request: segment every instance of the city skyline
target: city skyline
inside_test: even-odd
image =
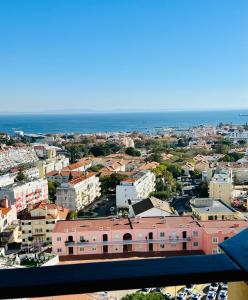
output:
[[[0,100],[1,104],[0,113],[41,113],[78,111],[91,112],[166,111],[188,110],[243,109],[248,108],[248,41],[247,1],[241,0],[238,4],[231,0],[187,1],[122,1],[65,1],[41,1],[37,2],[12,0],[0,2],[0,31],[3,42],[0,49]]]

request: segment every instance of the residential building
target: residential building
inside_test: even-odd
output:
[[[169,203],[167,201],[163,201],[154,197],[148,197],[150,198],[143,199],[140,201],[132,205],[130,200],[129,211],[129,215],[132,217],[156,217],[169,216],[173,215],[173,212],[171,208]]]
[[[47,144],[34,144],[33,147],[38,157],[42,159],[51,159],[56,157],[57,151],[57,147],[51,146],[50,146]]]
[[[16,183],[12,185],[0,188],[0,197],[5,197],[6,195],[11,202],[11,203],[16,205],[17,211],[18,212],[19,212],[27,207],[27,205],[39,202],[39,201],[48,199],[48,183],[46,179],[38,179],[40,180],[35,180],[30,182],[20,183]]]
[[[211,180],[209,184],[209,194],[210,198],[222,200],[227,203],[229,204],[231,203],[233,187],[233,183],[232,170],[230,169],[221,169],[217,168],[212,179]]]
[[[248,227],[248,222],[244,220],[226,221],[204,221],[200,222],[188,216],[169,216],[171,217],[129,218],[116,219],[112,218],[94,219],[56,222],[52,236],[52,249],[53,253],[59,255],[61,259],[76,258],[98,258],[107,257],[112,258],[132,256],[156,256],[179,255],[184,255],[196,253],[201,254],[219,253],[218,243],[234,235],[243,229]]]
[[[116,206],[120,208],[128,208],[128,200],[135,200],[136,203],[138,198],[139,199],[143,199],[148,197],[151,192],[155,191],[155,175],[150,171],[140,171],[135,173],[126,179],[123,180],[116,188]]]
[[[45,243],[51,243],[52,232],[55,225],[57,221],[62,220],[66,220],[69,211],[68,209],[55,204],[50,204],[45,201],[41,201],[35,204],[30,205],[22,212],[20,216],[21,220],[22,236],[22,241],[23,245],[29,244],[31,242],[35,244],[39,244],[41,245]]]
[[[243,214],[238,211],[235,210],[235,209],[228,205],[224,202],[220,200],[216,200],[209,198],[196,198],[191,200],[190,199],[190,203],[193,215],[195,217],[199,220],[203,221],[212,220],[231,220],[244,219]]]
[[[101,193],[100,192],[100,185],[99,178],[93,173],[88,172],[81,176],[71,180],[66,183],[62,183],[60,187],[57,188],[56,193],[57,204],[67,208],[72,211],[77,211],[82,209],[86,206],[93,202],[96,198],[100,197]]]
[[[191,172],[195,171],[194,170],[194,164],[189,162],[186,162],[182,167],[182,168],[184,175],[189,176]]]
[[[85,171],[92,166],[92,160],[87,158],[83,158],[81,159],[77,162],[69,165],[63,168],[63,172],[64,170],[77,171]]]
[[[47,173],[54,171],[59,171],[68,166],[69,164],[69,158],[64,156],[65,155],[59,155],[61,156],[57,156],[54,158],[48,159],[39,162],[39,168],[40,178],[44,178],[45,177]]]
[[[15,221],[17,221],[17,211],[15,205],[11,205],[11,204],[7,197],[0,199],[0,232],[1,232],[7,229],[7,227],[11,225]]]
[[[10,147],[5,147],[1,150],[0,151],[0,171],[7,171],[11,169],[12,168],[25,164],[33,165],[34,164],[38,161],[38,158],[35,152],[32,148],[33,147],[23,146],[16,147],[8,146]]]
[[[64,170],[66,171],[60,170],[62,171],[55,171],[49,172],[46,176],[46,178],[50,181],[51,181],[55,182],[59,184],[64,183],[66,183],[71,180],[82,176],[86,173],[82,171],[76,171]]]
[[[0,188],[6,186],[10,185],[14,183],[14,178],[16,177],[9,175],[11,174],[7,174],[0,176]]]

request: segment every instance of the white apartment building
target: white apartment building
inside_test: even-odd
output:
[[[11,225],[12,225],[14,221],[17,221],[17,213],[15,205],[11,205],[8,199],[6,198],[2,198],[4,199],[0,199],[0,233],[4,231],[6,229]]]
[[[57,221],[66,219],[69,212],[67,208],[64,208],[55,204],[50,204],[45,201],[41,201],[41,202],[31,205],[25,210],[21,216],[22,239],[22,243],[25,245],[32,243],[41,245],[45,243],[51,243],[52,232],[55,225]]]
[[[236,129],[237,130],[231,130],[228,134],[229,138],[234,141],[245,140],[247,143],[248,141],[248,131],[244,130],[240,130]]]
[[[221,200],[227,203],[228,204],[230,204],[232,198],[233,186],[233,181],[232,170],[230,169],[216,169],[216,170],[213,177],[210,182],[209,187],[209,197],[216,200]]]
[[[14,176],[10,176],[10,174],[8,174],[0,176],[0,188],[6,186],[10,185],[14,183],[14,178],[15,178]]]
[[[128,178],[122,181],[116,188],[116,206],[119,208],[127,208],[129,207],[128,200],[130,200],[137,203],[137,199],[143,199],[148,197],[151,192],[155,191],[155,180],[156,178],[154,174],[150,171],[139,171]]]
[[[39,202],[39,201],[48,199],[48,183],[46,179],[38,179],[40,180],[35,180],[30,182],[22,183],[16,183],[12,185],[0,188],[0,197],[8,197],[12,204],[16,204],[15,205],[17,209],[17,213],[23,210],[27,207],[28,204],[31,204]]]
[[[66,183],[62,183],[60,187],[56,190],[56,199],[57,204],[67,208],[72,211],[77,211],[82,209],[94,201],[98,197],[101,195],[100,190],[100,185],[99,178],[93,173],[86,173],[86,174],[72,180]]]

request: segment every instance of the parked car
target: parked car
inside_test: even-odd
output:
[[[191,296],[191,300],[200,300],[202,297],[203,296],[199,293],[193,293]]]
[[[184,292],[188,294],[191,294],[192,293],[195,286],[196,285],[190,284],[188,285],[186,285],[184,289]]]
[[[143,288],[142,287],[141,292],[147,294],[151,292],[151,288]]]
[[[152,292],[155,292],[162,293],[163,289],[162,287],[156,287],[158,288],[154,288],[153,287]]]
[[[209,291],[207,295],[206,300],[215,300],[216,298],[216,292],[214,291]]]
[[[228,296],[228,295],[227,291],[223,290],[221,290],[218,297],[218,300],[227,300]]]
[[[173,297],[170,293],[166,293],[165,296],[165,300],[169,300],[173,299]]]
[[[176,300],[186,300],[187,296],[188,295],[184,292],[179,292],[179,293],[176,298]]]
[[[209,291],[212,291],[217,292],[219,287],[219,283],[215,282],[213,284],[212,282],[209,288]]]
[[[197,293],[193,293],[191,296],[191,300],[200,300],[202,298],[201,294]]]
[[[229,291],[228,290],[228,286],[226,282],[222,282],[221,284],[220,282],[221,290]]]

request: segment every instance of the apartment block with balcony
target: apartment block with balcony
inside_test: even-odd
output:
[[[119,208],[128,208],[129,205],[128,200],[130,200],[134,203],[140,201],[140,199],[143,199],[148,197],[151,192],[155,191],[155,175],[150,171],[139,171],[121,182],[120,185],[117,185],[116,190],[116,206]]]
[[[67,208],[64,208],[55,204],[51,204],[44,201],[42,201],[36,204],[30,205],[20,216],[21,220],[22,236],[22,241],[23,245],[29,244],[31,241],[35,244],[39,244],[41,245],[45,243],[51,243],[52,232],[55,225],[57,221],[66,219],[69,211]]]
[[[130,218],[116,219],[94,219],[58,222],[55,227],[53,232],[52,239],[53,252],[65,260],[72,256],[76,259],[81,257],[83,258],[116,258],[138,256],[161,256],[180,255],[203,254],[216,254],[220,252],[218,244],[233,236],[237,233],[248,227],[248,220],[220,221],[198,221],[188,216],[181,217],[177,216],[171,216],[169,217]]]
[[[48,183],[46,179],[38,179],[40,180],[29,181],[31,182],[20,183],[16,183],[12,185],[3,187],[0,190],[0,197],[8,197],[9,200],[16,206],[17,210],[17,212],[19,212],[25,209],[29,204],[33,204],[41,201],[42,200],[47,200],[48,198]]]
[[[56,193],[56,199],[57,204],[67,208],[72,211],[77,211],[82,209],[91,203],[97,198],[101,196],[100,187],[100,182],[98,177],[93,173],[86,173],[81,176],[71,180],[66,183],[62,183],[60,187],[57,188]]]

